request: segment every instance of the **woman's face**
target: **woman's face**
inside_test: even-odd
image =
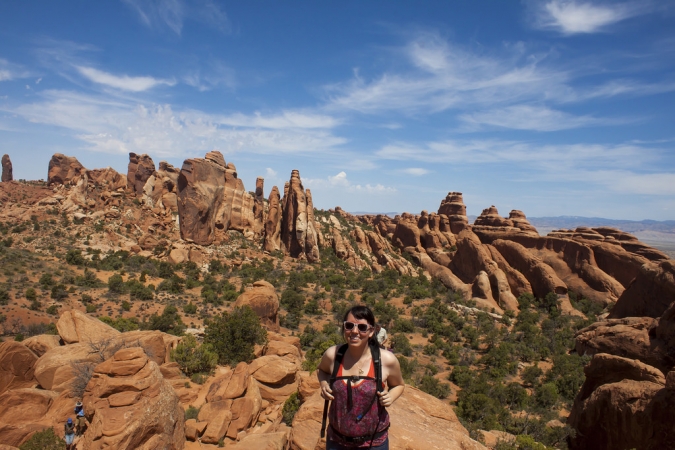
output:
[[[368,339],[373,336],[374,331],[373,327],[369,324],[366,319],[357,319],[349,312],[346,322],[350,322],[356,324],[351,330],[343,329],[344,335],[346,340],[349,345],[358,346],[363,345],[367,345]],[[359,331],[358,326],[360,324],[365,324],[368,328],[366,332]]]

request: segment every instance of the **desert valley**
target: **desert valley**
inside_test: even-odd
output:
[[[344,312],[355,304],[368,304],[389,334],[387,346],[398,357],[407,387],[402,397],[391,408],[391,446],[395,449],[671,448],[675,443],[675,262],[669,255],[614,227],[554,229],[542,237],[521,210],[502,215],[491,205],[470,224],[461,192],[451,192],[439,200],[438,210],[387,215],[353,215],[339,208],[317,210],[297,170],[284,186],[266,187],[262,178],[247,192],[234,164],[214,150],[201,158],[187,159],[180,168],[131,152],[126,175],[109,168],[88,170],[73,157],[57,154],[50,158],[47,181],[14,180],[11,158],[3,156],[0,194],[0,449],[62,448],[63,426],[77,400],[83,401],[88,427],[75,441],[76,449],[321,449],[320,429],[323,404],[315,371],[325,349],[343,342],[339,328]]]

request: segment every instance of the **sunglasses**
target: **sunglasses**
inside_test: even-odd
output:
[[[360,333],[366,333],[368,330],[372,328],[370,325],[361,323],[357,324],[352,322],[346,321],[343,324],[343,326],[346,331],[350,331],[354,329],[355,325]]]

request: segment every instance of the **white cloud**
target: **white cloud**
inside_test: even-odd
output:
[[[416,176],[421,176],[430,173],[430,171],[426,169],[422,168],[409,168],[401,170],[401,172],[411,175]]]
[[[278,174],[276,171],[271,168],[267,167],[269,168],[266,168],[266,177],[269,178],[276,178]]]
[[[418,113],[434,113],[450,109],[469,109],[476,106],[493,106],[505,103],[511,104],[519,101],[541,98],[548,92],[556,92],[570,77],[565,71],[551,70],[541,66],[542,55],[526,54],[522,45],[509,46],[503,55],[477,54],[453,45],[433,33],[424,33],[398,51],[403,60],[412,68],[404,73],[385,73],[369,82],[358,75],[348,82],[325,86],[329,109],[350,110],[373,114],[385,111],[398,111],[411,114]]]
[[[253,115],[245,115],[240,113],[227,116],[222,116],[218,118],[220,124],[238,127],[250,127],[276,129],[319,129],[332,128],[336,126],[340,123],[336,118],[330,116],[296,111],[283,111],[282,113],[270,116],[265,116],[256,111]]]
[[[42,80],[42,77],[38,78],[35,82],[35,84],[39,84]]]
[[[647,147],[630,144],[608,145],[599,144],[539,145],[529,142],[476,139],[474,140],[450,140],[429,142],[422,145],[413,145],[405,143],[386,145],[376,152],[377,156],[384,159],[433,163],[472,164],[493,164],[516,163],[520,165],[527,165],[554,170],[561,170],[567,167],[590,166],[594,165],[606,167],[621,168],[635,167],[638,161],[645,164],[654,161],[659,152]]]
[[[626,19],[646,12],[645,3],[641,5],[636,3],[593,4],[589,2],[580,2],[565,0],[554,0],[542,5],[537,16],[536,26],[545,29],[553,29],[567,35],[582,33],[593,33],[602,31],[611,25]]]
[[[171,86],[175,85],[175,81],[158,79],[151,77],[130,77],[126,75],[118,76],[90,67],[79,66],[75,66],[79,73],[84,76],[92,82],[127,91],[134,92],[139,92],[147,90],[160,85],[166,85]]]
[[[675,173],[665,172],[638,173],[625,170],[617,170],[613,171],[603,170],[596,170],[592,171],[582,171],[576,175],[576,179],[592,180],[594,183],[598,183],[605,186],[613,191],[624,194],[629,194],[667,196],[675,196]]]
[[[122,0],[137,13],[143,24],[150,28],[161,28],[165,26],[178,35],[181,34],[185,20],[190,19],[203,23],[224,32],[230,32],[230,24],[226,14],[214,0],[195,0],[188,2],[181,0]]]
[[[509,107],[460,115],[459,117],[467,126],[467,131],[474,131],[485,126],[493,126],[511,129],[541,131],[552,131],[599,125],[616,124],[617,120],[601,119],[590,116],[576,116],[560,111],[541,106],[523,105],[517,105]]]
[[[192,156],[217,148],[227,155],[241,151],[253,154],[306,154],[327,152],[334,147],[344,144],[346,140],[331,133],[325,128],[318,127],[320,123],[331,124],[322,116],[314,120],[309,114],[289,111],[279,116],[238,116],[238,126],[234,129],[231,118],[190,110],[174,110],[171,105],[147,104],[102,96],[93,96],[64,91],[47,90],[40,93],[41,101],[13,107],[0,105],[0,110],[15,114],[31,122],[62,127],[73,131],[76,137],[85,143],[90,150],[117,153],[135,152],[156,154],[161,157]]]
[[[19,78],[25,78],[30,76],[29,72],[20,66],[16,64],[12,63],[5,59],[0,58],[0,82],[13,80]]]
[[[385,194],[392,194],[398,192],[395,188],[385,186],[379,183],[374,185],[368,184],[363,185],[359,184],[354,184],[349,180],[348,180],[346,172],[342,171],[333,176],[329,176],[325,179],[316,179],[306,178],[302,180],[304,185],[313,189],[329,189],[342,188],[345,192],[354,193]]]

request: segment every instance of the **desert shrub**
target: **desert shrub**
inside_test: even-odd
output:
[[[9,303],[10,299],[10,297],[8,291],[4,289],[0,288],[0,305],[6,305]]]
[[[431,375],[424,375],[421,380],[418,386],[420,390],[440,399],[444,399],[449,395],[451,390],[449,385],[447,383],[443,383],[438,380]]]
[[[151,300],[155,297],[152,289],[146,286],[138,280],[132,279],[127,282],[126,286],[129,292],[131,299],[146,300]]]
[[[524,383],[530,386],[535,386],[539,382],[539,378],[543,373],[543,369],[539,368],[537,364],[527,367],[523,370],[522,377]]]
[[[74,284],[78,286],[83,287],[94,288],[103,285],[103,283],[97,277],[94,271],[90,271],[89,269],[85,268],[84,274],[80,276],[76,276],[74,280]]]
[[[259,317],[250,307],[244,306],[240,308],[235,308],[231,313],[225,312],[213,319],[206,321],[204,343],[211,344],[218,355],[219,363],[233,366],[242,361],[249,362],[254,358],[254,346],[257,344],[261,345],[267,342],[267,334],[265,329],[261,326]]]
[[[157,287],[157,291],[165,291],[174,294],[180,294],[184,292],[185,286],[184,280],[177,275],[173,274],[172,276],[160,282],[160,283]]]
[[[410,357],[412,354],[412,348],[408,339],[404,334],[395,334],[391,340],[391,344],[394,352],[402,354],[402,355]]]
[[[545,383],[535,388],[535,401],[540,407],[545,408],[551,408],[557,403],[559,394],[556,385],[553,383]]]
[[[87,385],[93,376],[95,364],[88,362],[75,361],[70,363],[73,376],[71,380],[71,390],[74,397],[82,398],[84,394]]]
[[[148,321],[144,321],[141,325],[141,328],[147,330],[158,330],[170,334],[178,336],[182,335],[186,328],[179,315],[176,307],[169,305],[164,308],[164,309],[161,315],[153,314]]]
[[[283,291],[280,301],[281,306],[287,309],[286,310],[290,312],[294,312],[301,311],[304,306],[305,302],[305,297],[299,292],[294,289],[288,288]]]
[[[121,332],[124,332],[138,330],[140,326],[137,318],[133,317],[129,318],[125,318],[121,317],[114,319],[108,316],[102,316],[98,319]],[[94,306],[94,310],[97,308],[93,305]]]
[[[54,305],[49,306],[45,311],[47,314],[54,315],[58,315],[58,311],[59,305],[54,304]]]
[[[19,450],[66,450],[66,442],[55,433],[53,428],[47,428],[47,429],[34,433],[28,440],[19,446]]]
[[[197,419],[200,409],[190,405],[185,411],[185,420],[196,419]]]
[[[27,300],[34,301],[37,299],[37,293],[35,289],[33,288],[27,288],[25,292],[25,296]],[[2,300],[2,295],[0,292],[0,304]]]
[[[177,362],[184,373],[189,376],[195,373],[204,372],[210,372],[216,365],[218,361],[218,356],[213,349],[212,345],[207,343],[198,346],[195,337],[188,334],[183,339],[178,345],[175,350],[171,350],[171,357],[173,361]]]
[[[294,392],[284,403],[282,410],[282,420],[286,425],[291,426],[293,419],[295,415],[299,409],[300,405],[300,401],[298,397],[298,392]]]
[[[70,249],[66,254],[65,259],[68,264],[72,265],[81,266],[85,264],[85,260],[81,253],[81,250],[75,249]]]
[[[183,306],[183,311],[187,314],[195,314],[197,311],[197,306],[191,302]]]
[[[124,293],[125,289],[125,284],[123,279],[120,274],[113,274],[109,279],[107,284],[109,292],[115,294],[120,294]]]

